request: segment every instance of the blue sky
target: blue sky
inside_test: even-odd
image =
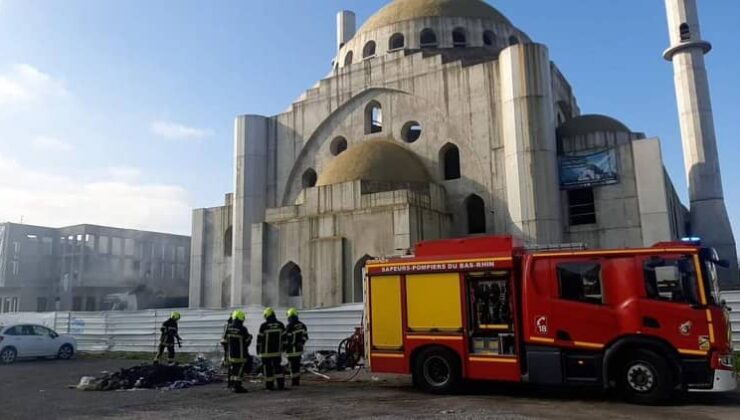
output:
[[[233,117],[246,113],[271,115],[279,112],[329,71],[335,48],[335,13],[343,8],[356,11],[360,23],[384,4],[386,0],[221,0],[217,1],[171,0],[0,0],[0,220],[52,225],[88,222],[190,234],[190,208],[220,205],[231,186]],[[659,0],[491,0],[494,5],[537,42],[550,46],[551,56],[574,87],[582,112],[614,115],[634,130],[662,138],[665,163],[679,191],[686,193],[671,66],[660,57],[668,42],[663,2]],[[740,226],[739,146],[740,120],[740,57],[737,48],[740,1],[699,1],[703,35],[716,49],[707,57],[726,196],[736,232]]]

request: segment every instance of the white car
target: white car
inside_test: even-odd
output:
[[[72,336],[59,335],[54,331],[44,326],[29,324],[16,324],[18,325],[0,326],[0,364],[8,364],[14,362],[17,358],[36,357],[53,357],[65,360],[70,359],[75,353],[77,346],[76,340]]]

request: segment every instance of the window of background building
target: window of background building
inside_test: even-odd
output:
[[[593,188],[586,188],[567,190],[568,204],[569,222],[571,226],[579,225],[592,224],[596,223],[595,201]]]
[[[185,262],[186,258],[185,247],[183,246],[178,246],[177,249],[177,261],[180,262]]]
[[[666,259],[659,257],[654,257],[649,259],[644,262],[643,266],[646,294],[648,298],[653,299],[678,303],[693,304],[698,304],[699,300],[697,286],[697,277],[694,263],[692,257],[688,256],[678,259]]]
[[[45,312],[47,309],[47,298],[43,297],[39,297],[38,299],[37,297],[37,312]]]
[[[89,296],[86,299],[85,310],[88,311],[95,311],[96,309],[96,301],[95,297]]]
[[[178,280],[183,279],[186,277],[185,270],[185,264],[180,264],[177,264],[177,268],[176,277]]]
[[[82,297],[80,296],[75,296],[73,297],[72,310],[75,311],[81,311],[82,309]]]
[[[599,304],[603,303],[601,268],[600,264],[591,262],[581,262],[579,263],[565,263],[557,264],[557,273],[559,285],[559,295],[561,299],[595,304]]]
[[[84,239],[85,243],[85,247],[90,251],[94,251],[95,249],[95,236],[91,234],[86,234]]]
[[[122,244],[122,239],[117,237],[112,237],[111,240],[111,253],[118,256],[122,255],[123,251]]]
[[[42,240],[42,254],[46,256],[52,256],[53,254],[53,238],[49,237],[43,237]]]
[[[20,265],[19,261],[15,260],[12,260],[10,263],[11,267],[11,271],[14,276],[15,276],[19,275],[20,269]]]
[[[131,259],[127,259],[125,260],[124,261],[124,269],[123,276],[127,278],[131,278],[136,277],[137,272],[134,267],[134,261]]]
[[[454,144],[447,144],[442,148],[440,153],[441,157],[443,176],[445,180],[459,179],[461,177],[460,160],[459,149]]]
[[[389,41],[389,48],[388,48],[390,51],[397,50],[405,47],[405,39],[403,34],[399,33],[394,33],[391,37]]]
[[[99,236],[98,239],[98,252],[101,254],[108,254],[109,250],[109,240],[108,236]]]
[[[128,238],[127,237],[124,241],[124,248],[125,256],[134,256],[135,252],[135,244],[134,239]]]
[[[15,258],[19,258],[20,256],[21,245],[20,242],[15,241],[13,242],[12,243],[13,253],[13,257]]]

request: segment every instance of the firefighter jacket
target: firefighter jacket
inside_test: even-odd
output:
[[[289,320],[284,337],[284,350],[287,357],[296,357],[302,354],[305,344],[308,339],[308,331],[306,325],[295,317],[289,319]]]
[[[245,363],[249,356],[248,349],[252,341],[252,336],[242,322],[237,320],[233,320],[226,329],[222,340],[226,343],[226,352],[227,358],[230,363]]]
[[[257,353],[263,358],[281,357],[283,349],[283,345],[285,330],[285,325],[273,316],[269,318],[261,325],[257,341]]]
[[[181,338],[179,337],[178,332],[178,326],[177,321],[169,317],[162,325],[160,329],[161,333],[160,344],[167,345],[174,345],[176,340],[179,342]]]

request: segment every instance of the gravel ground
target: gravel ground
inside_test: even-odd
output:
[[[146,390],[142,391],[88,392],[69,389],[68,385],[76,384],[80,377],[131,366],[140,362],[120,360],[73,360],[69,361],[28,361],[0,367],[0,419],[65,419],[69,418],[180,419],[308,418],[313,419],[336,418],[367,418],[546,419],[557,418],[580,419],[626,419],[630,418],[683,419],[740,419],[740,392],[719,395],[693,393],[673,406],[649,407],[629,405],[594,391],[571,389],[546,390],[522,386],[479,384],[473,385],[461,396],[437,396],[424,394],[411,387],[409,377],[377,376],[362,372],[349,382],[344,375],[334,374],[332,382],[312,376],[300,388],[281,392],[268,392],[258,383],[246,383],[249,394],[239,395],[228,393],[222,383],[176,391]]]

